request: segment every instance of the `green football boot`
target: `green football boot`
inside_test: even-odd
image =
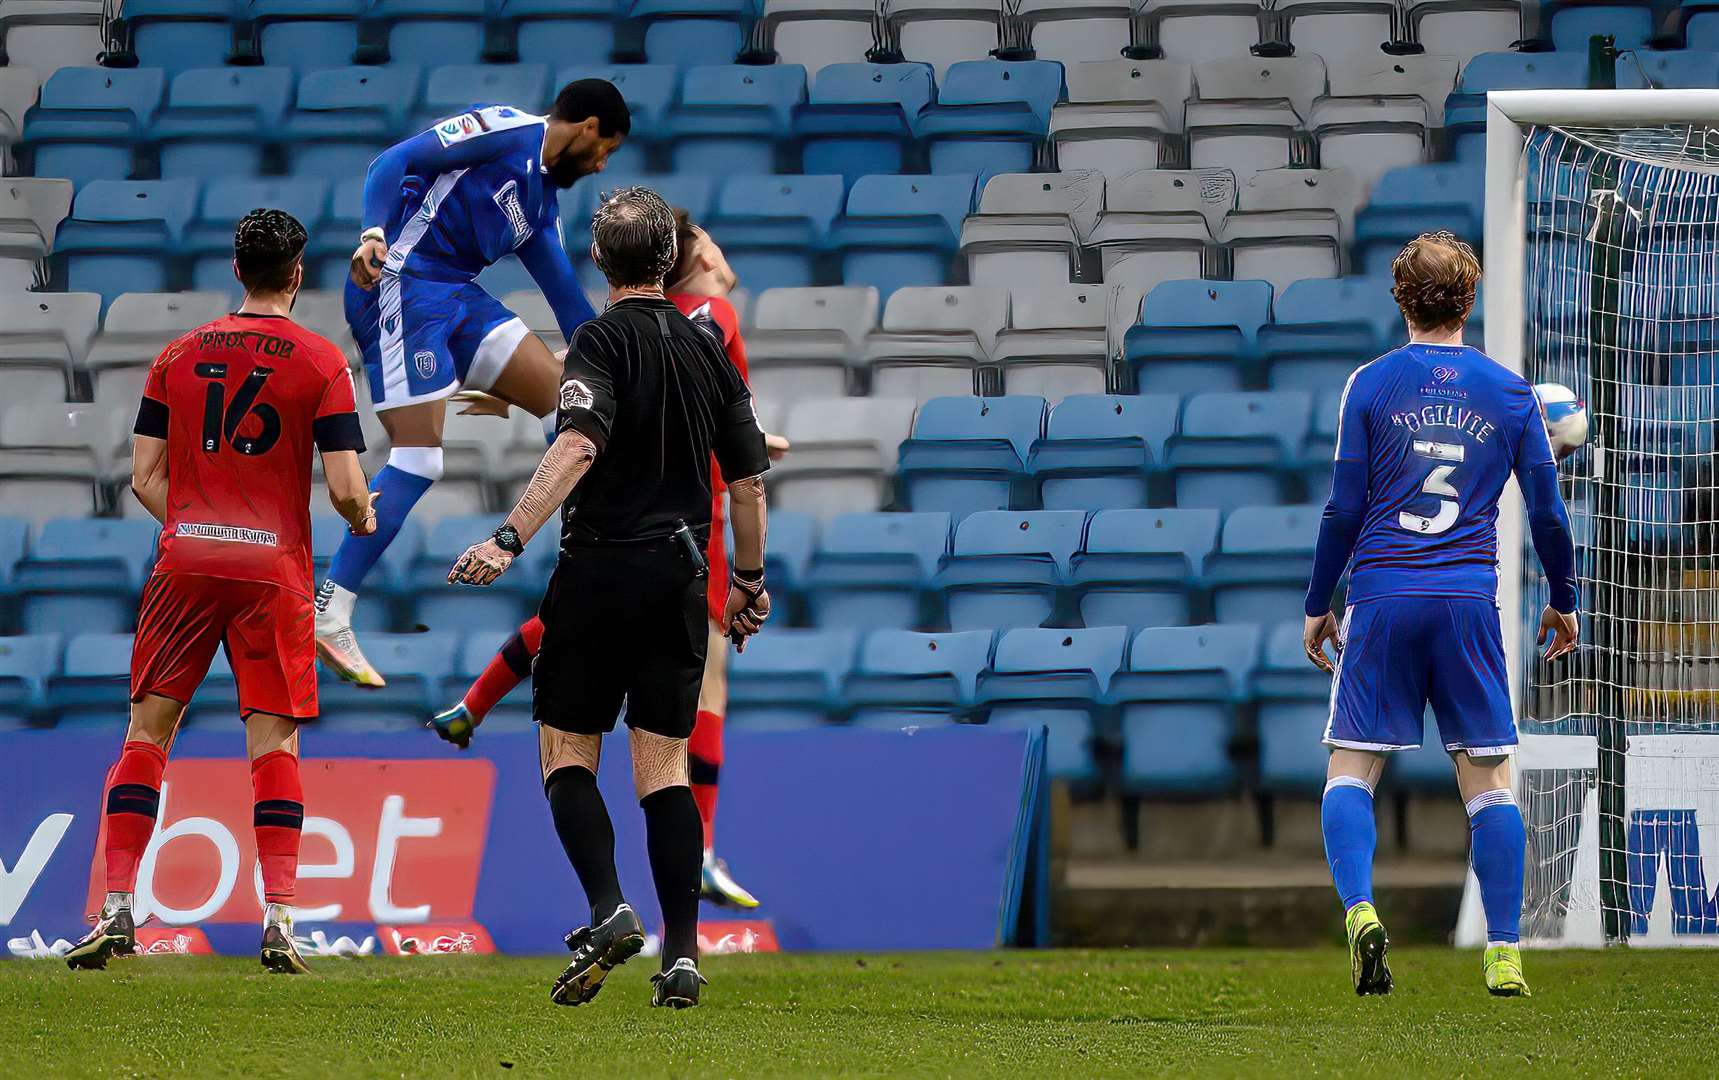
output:
[[[1387,960],[1388,936],[1371,902],[1360,902],[1350,909],[1346,917],[1346,926],[1352,970],[1352,981],[1357,995],[1386,995],[1392,991],[1393,983]]]
[[[1495,996],[1511,997],[1518,996],[1525,997],[1532,996],[1523,973],[1520,951],[1516,944],[1494,944],[1487,947],[1484,954],[1484,976],[1488,992]]]

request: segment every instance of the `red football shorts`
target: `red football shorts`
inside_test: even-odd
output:
[[[257,712],[301,719],[314,718],[318,713],[314,636],[314,610],[311,598],[270,583],[175,572],[157,572],[143,590],[132,662],[131,699],[153,694],[188,703],[207,673],[217,647],[224,645],[236,682],[241,718]]]

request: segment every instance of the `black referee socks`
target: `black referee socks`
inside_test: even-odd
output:
[[[593,774],[582,766],[567,766],[556,770],[546,779],[545,788],[557,833],[592,907],[591,925],[596,926],[611,915],[623,901],[615,865],[615,837],[612,823]]]
[[[665,925],[661,969],[667,971],[678,958],[698,959],[697,924],[704,830],[694,797],[687,786],[678,785],[656,791],[640,802],[646,821],[648,854]]]

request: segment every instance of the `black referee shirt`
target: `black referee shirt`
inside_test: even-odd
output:
[[[591,439],[598,449],[596,462],[563,507],[562,546],[648,539],[672,535],[680,520],[704,533],[712,516],[711,461],[713,453],[725,478],[748,478],[767,471],[769,463],[749,389],[717,340],[688,320],[666,299],[629,296],[577,329],[566,356],[558,407],[557,431],[576,430]]]

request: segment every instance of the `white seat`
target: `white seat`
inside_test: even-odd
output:
[[[788,413],[784,433],[795,449],[766,475],[774,505],[827,520],[841,513],[881,509],[886,500],[889,480],[895,469],[901,443],[909,436],[917,406],[912,399],[874,397],[813,400],[799,403]]]
[[[1058,61],[1066,66],[1085,61],[1104,61],[1116,58],[1131,38],[1132,5],[1126,0],[1019,0],[1019,14],[1029,25],[1031,44],[1039,59]]]
[[[1274,8],[1283,28],[1283,39],[1296,46],[1298,54],[1315,51],[1324,56],[1371,51],[1377,53],[1382,45],[1401,38],[1400,11],[1397,0],[1276,0]]]
[[[1344,252],[1353,232],[1354,215],[1359,202],[1354,176],[1344,169],[1285,169],[1261,172],[1239,187],[1237,209],[1226,216],[1218,237],[1232,254],[1232,278],[1268,280],[1279,290],[1300,278],[1340,276],[1344,270]]]
[[[1358,54],[1326,57],[1329,83],[1328,93],[1331,99],[1391,99],[1417,98],[1425,105],[1428,126],[1441,126],[1446,99],[1453,89],[1461,67],[1455,57],[1430,54],[1399,56],[1363,52]],[[1315,103],[1316,116],[1320,103]]]
[[[986,59],[999,44],[998,25],[1000,8],[996,0],[892,0],[887,9],[888,24],[905,59],[929,64],[939,84],[950,65],[961,61]]]
[[[1185,101],[1191,91],[1190,67],[1173,61],[1136,61],[1123,59],[1081,62],[1066,69],[1070,100],[1053,106],[1049,132],[1060,170],[1097,170],[1111,177],[1158,165],[1165,134],[1182,130]]]
[[[10,154],[11,148],[21,137],[26,113],[36,102],[39,96],[41,78],[38,72],[29,67],[9,66],[0,68],[0,176],[13,172]]]
[[[1011,293],[1009,325],[998,337],[992,355],[1000,370],[1004,393],[1037,395],[1055,400],[1072,393],[1102,393],[1106,389],[1109,364],[1106,327],[1110,298],[1117,286],[1069,285],[1058,287],[1021,290]]]
[[[1251,47],[1265,39],[1265,25],[1269,16],[1263,0],[1154,0],[1145,9],[1146,39],[1157,43],[1167,58],[1189,64],[1229,57],[1247,57]]]
[[[1417,96],[1368,98],[1360,97],[1328,97],[1316,103],[1311,127],[1321,167],[1346,169],[1354,177],[1358,202],[1364,203],[1377,180],[1392,168],[1422,163],[1427,154],[1428,127],[1422,99]]]
[[[0,32],[4,37],[5,51],[11,62],[26,62],[45,79],[61,66],[95,66],[103,48],[104,0],[0,0]]]
[[[1502,50],[1523,37],[1523,21],[1520,0],[1403,0],[1408,39],[1422,43],[1428,55],[1452,56],[1463,65],[1479,53]]]
[[[1314,100],[1326,92],[1326,67],[1317,55],[1275,58],[1241,58],[1210,61],[1196,66],[1193,75],[1198,97],[1188,104],[1186,115],[1190,161],[1193,168],[1229,168],[1242,180],[1257,171],[1300,163],[1311,157],[1311,148],[1302,127]]]
[[[760,400],[783,404],[812,397],[837,397],[846,394],[851,370],[859,363],[865,339],[878,320],[879,297],[875,287],[838,287],[772,288],[761,293],[754,307],[752,328],[746,333],[747,358],[754,395]]]
[[[833,63],[862,61],[876,43],[875,26],[878,6],[875,0],[765,0],[762,21],[767,40],[778,55],[778,63],[803,65],[809,81],[823,68]]]
[[[56,368],[64,373],[83,365],[96,332],[101,300],[100,295],[89,293],[0,293],[0,362],[12,365]]]
[[[114,299],[108,310],[102,330],[90,347],[86,365],[92,369],[124,365],[150,365],[174,338],[228,313],[229,297],[219,292],[182,292],[178,293],[124,293]]]
[[[94,404],[31,402],[7,406],[0,420],[0,474],[11,476],[72,477],[96,481],[104,476],[113,451],[112,412]]]
[[[502,303],[524,322],[525,326],[549,347],[552,352],[565,348],[567,344],[562,334],[552,308],[541,292],[535,289],[511,292],[502,298]]]
[[[1124,283],[1144,291],[1163,281],[1203,277],[1206,253],[1223,218],[1236,204],[1236,177],[1227,170],[1142,170],[1106,184],[1106,209],[1092,235],[1092,244],[1099,249],[1106,284]]]
[[[1310,115],[1313,102],[1327,92],[1328,75],[1326,62],[1316,54],[1284,57],[1244,57],[1210,61],[1194,66],[1192,74],[1196,100],[1190,106],[1198,105],[1209,115],[1221,116],[1220,105],[1252,105],[1268,102],[1287,101],[1298,117],[1304,119]]]
[[[140,367],[113,367],[94,372],[93,396],[96,403],[110,410],[129,410],[134,417],[147,380],[149,369]]]
[[[0,182],[0,291],[26,291],[38,282],[41,262],[51,251],[56,229],[69,213],[73,194],[71,181],[58,179],[9,177]]]
[[[929,286],[897,289],[886,306],[880,330],[869,337],[864,353],[874,395],[905,397],[920,401],[936,396],[975,393],[979,368],[988,363],[996,337],[1007,321],[1008,293],[1002,288],[975,286]]]
[[[294,321],[327,339],[348,355],[349,363],[357,354],[357,348],[346,319],[343,294],[337,290],[316,290],[306,289],[298,293],[292,311]]]
[[[1026,278],[1039,281],[1068,282],[1082,246],[1094,228],[1103,207],[1104,176],[1089,170],[1055,173],[1001,174],[988,180],[980,199],[979,210],[964,220],[961,236],[961,251],[968,264],[969,280],[976,285],[1008,288]]]
[[[93,481],[80,479],[7,472],[7,464],[11,451],[0,451],[0,505],[6,506],[8,515],[19,516],[38,523],[54,518],[92,516],[100,510],[97,487]],[[148,516],[140,507],[140,513],[126,515],[131,517]]]

